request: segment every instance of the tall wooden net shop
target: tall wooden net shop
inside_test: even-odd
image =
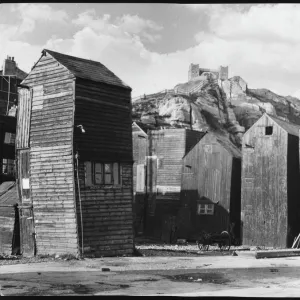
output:
[[[131,88],[127,85],[101,63],[66,55],[48,50],[43,50],[41,57],[21,84],[17,118],[17,134],[16,139],[17,173],[20,199],[21,237],[21,254],[29,256],[40,254],[64,254],[101,256],[131,254],[133,250],[132,183]]]

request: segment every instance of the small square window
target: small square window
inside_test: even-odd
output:
[[[200,215],[213,215],[214,213],[214,204],[198,204],[198,209],[197,214]]]
[[[266,126],[265,129],[265,135],[272,135],[273,131],[273,126]]]

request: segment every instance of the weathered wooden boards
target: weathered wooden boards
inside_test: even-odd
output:
[[[290,124],[271,116],[264,114],[245,134],[243,138],[242,191],[242,201],[241,214],[243,226],[243,244],[250,245],[281,247],[291,246],[295,235],[299,233],[299,214],[300,210],[298,198],[299,196],[299,139],[298,134],[299,126]]]
[[[136,223],[146,217],[147,219],[146,224],[147,234],[153,235],[160,237],[162,233],[162,228],[165,220],[169,215],[176,216],[180,202],[181,181],[182,171],[182,159],[186,152],[198,142],[204,133],[185,129],[176,129],[156,130],[148,131],[146,135],[138,126],[133,126],[133,143],[134,165],[134,183],[136,216],[135,217]],[[144,178],[138,177],[138,170],[144,165]],[[143,191],[139,189],[141,185],[141,181],[145,182]]]
[[[240,205],[240,166],[241,152],[227,139],[208,132],[183,158],[183,164],[181,194],[181,203],[183,211],[187,207],[191,210],[190,219],[191,224],[189,228],[183,224],[181,227],[186,227],[181,233],[182,237],[190,237],[198,232],[198,235],[202,229],[208,232],[217,232],[229,229],[230,222],[235,222],[237,227],[239,227]],[[214,213],[211,215],[199,215],[198,205],[213,205]]]
[[[23,192],[23,200],[29,199],[33,206],[33,215],[36,238],[37,254],[60,254],[67,253],[78,255],[83,246],[85,254],[102,255],[116,255],[133,252],[132,187],[132,144],[131,121],[131,89],[100,63],[69,56],[44,49],[42,56],[22,84],[30,86],[30,96],[23,92],[27,102],[22,104],[23,117],[19,115],[19,156],[22,161],[21,152],[29,147],[30,159],[30,196],[25,199]],[[90,165],[110,163],[120,167],[120,179],[109,185],[94,182],[86,186],[86,161]],[[27,183],[26,173],[21,170],[19,174],[21,181]],[[20,168],[24,169],[27,164],[21,164]],[[77,180],[77,166],[79,175]],[[77,183],[79,179],[80,191]]]
[[[37,250],[39,254],[67,253],[78,254],[77,226],[76,222],[75,205],[73,197],[74,190],[72,145],[73,133],[74,77],[69,70],[62,66],[50,55],[45,55],[38,62],[28,76],[22,83],[31,87],[31,101],[23,102],[23,118],[20,113],[17,120],[21,123],[17,127],[24,131],[17,136],[21,147],[30,147],[30,183],[31,201],[33,205]]]

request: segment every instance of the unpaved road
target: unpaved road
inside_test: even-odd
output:
[[[189,296],[225,296],[300,297],[300,257],[268,259],[254,259],[254,252],[248,251],[235,256],[209,256],[187,257],[126,257],[87,259],[81,260],[44,262],[31,264],[0,265],[0,283],[3,295],[166,295]],[[102,268],[109,268],[111,271],[102,271]]]

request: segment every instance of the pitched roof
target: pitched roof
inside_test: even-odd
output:
[[[43,55],[46,52],[50,54],[53,57],[60,63],[66,67],[69,71],[77,77],[107,84],[121,87],[132,90],[132,89],[111,71],[99,62],[94,61],[86,59],[76,57],[60,53],[46,49],[42,51]]]
[[[241,150],[230,141],[227,137],[219,135],[220,134],[214,134],[215,137],[218,142],[231,154],[232,154],[232,156],[237,158],[241,158]]]
[[[139,132],[145,135],[147,135],[146,131],[148,130],[143,126],[143,123],[139,122],[133,122],[132,125],[132,132]]]
[[[299,135],[300,125],[292,124],[294,123],[289,123],[278,118],[272,115],[267,114],[268,118],[269,117],[276,122],[276,123],[290,134],[299,137]]]
[[[230,141],[226,136],[222,136],[222,135],[215,132],[206,132],[208,133],[204,133],[204,134],[198,142],[198,143],[191,148],[184,156],[184,157],[193,150],[196,146],[197,145],[202,142],[202,141],[207,135],[211,135],[214,136],[218,143],[224,147],[232,156],[237,158],[241,158],[241,150]]]

